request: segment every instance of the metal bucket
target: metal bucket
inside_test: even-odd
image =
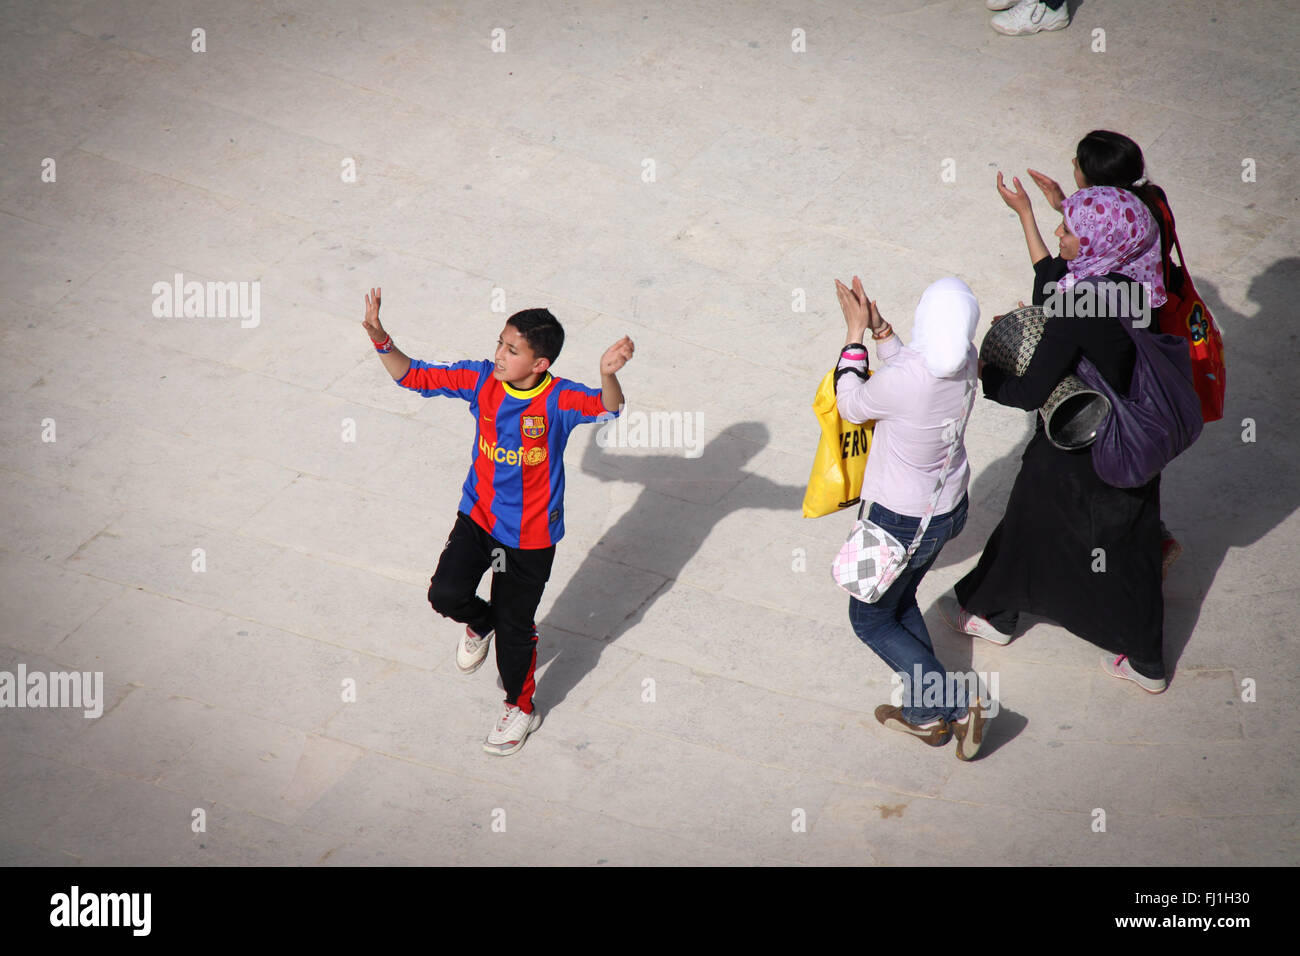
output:
[[[1110,402],[1104,395],[1090,388],[1072,373],[1062,379],[1039,410],[1048,440],[1054,445],[1065,450],[1087,448],[1096,438],[1099,427],[1111,410]],[[1024,374],[1042,337],[1046,316],[1041,306],[1026,306],[1008,313],[991,327],[980,348],[980,358],[1008,374],[1019,376]]]

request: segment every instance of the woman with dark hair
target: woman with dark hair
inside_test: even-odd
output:
[[[1110,186],[1128,190],[1138,196],[1149,209],[1161,229],[1162,251],[1167,245],[1173,220],[1164,191],[1146,179],[1144,156],[1137,143],[1125,135],[1107,130],[1093,130],[1079,141],[1073,161],[1075,180],[1079,189],[1095,186]],[[1028,172],[1054,210],[1060,212],[1065,196],[1059,184],[1042,173],[1029,168]]]
[[[1004,645],[1011,641],[1021,612],[1043,615],[1108,652],[1101,665],[1109,675],[1135,682],[1148,693],[1161,693],[1167,685],[1163,659],[1163,603],[1160,568],[1159,475],[1138,488],[1113,488],[1096,474],[1090,449],[1064,450],[1048,441],[1040,415],[1035,433],[1025,450],[1003,519],[991,535],[977,565],[938,604],[945,619],[956,631]],[[1020,216],[1035,274],[1034,305],[1056,296],[1066,299],[1065,308],[1052,309],[1024,375],[1011,375],[990,364],[980,370],[985,396],[1002,404],[1029,410],[1038,409],[1060,381],[1086,355],[1116,392],[1128,393],[1138,350],[1125,321],[1140,329],[1147,306],[1144,290],[1158,306],[1165,293],[1152,280],[1160,265],[1159,231],[1151,214],[1133,193],[1114,187],[1088,187],[1063,200],[1059,257],[1049,255],[1032,213],[1030,198],[1016,179],[1014,191],[1006,187],[999,172],[998,187],[1003,200]],[[1138,300],[1095,294],[1104,283],[1138,285]],[[1075,303],[1080,296],[1091,296],[1094,305],[1086,310]]]
[[[1093,130],[1079,141],[1073,161],[1075,182],[1080,190],[1093,186],[1112,186],[1132,192],[1147,206],[1160,230],[1162,265],[1161,276],[1167,274],[1174,227],[1174,218],[1163,189],[1147,180],[1143,153],[1136,142],[1123,134],[1107,130]],[[1060,212],[1065,197],[1060,184],[1040,172],[1029,168],[1028,172],[1054,210]],[[1161,520],[1162,550],[1162,579],[1182,552],[1182,547]]]

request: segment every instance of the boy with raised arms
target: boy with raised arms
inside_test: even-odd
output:
[[[615,418],[625,401],[616,374],[633,355],[634,345],[627,336],[610,347],[600,359],[601,388],[593,388],[553,376],[549,370],[563,345],[564,333],[557,319],[546,309],[530,309],[512,314],[499,335],[493,360],[436,363],[410,359],[397,349],[379,321],[381,289],[372,288],[366,299],[365,328],[384,365],[396,383],[428,397],[443,395],[464,399],[476,421],[474,448],[455,523],[431,580],[428,599],[436,612],[466,625],[457,650],[457,667],[467,675],[480,668],[495,635],[497,667],[506,695],[502,711],[483,744],[486,752],[502,756],[516,752],[541,722],[533,704],[537,638],[534,617],[552,567],[556,544],[563,535],[564,451],[570,431],[579,424]],[[494,569],[489,602],[477,597],[478,584],[488,568]]]

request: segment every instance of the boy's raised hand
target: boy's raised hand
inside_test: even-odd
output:
[[[366,310],[363,326],[374,343],[382,343],[387,338],[387,334],[380,323],[379,318],[381,288],[372,288],[365,298]]]
[[[634,352],[634,346],[630,337],[626,336],[614,344],[603,354],[600,363],[600,370],[602,375],[613,374],[620,370],[632,357]]]

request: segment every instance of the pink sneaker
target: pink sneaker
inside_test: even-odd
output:
[[[999,631],[986,620],[970,613],[961,608],[955,594],[941,596],[937,602],[942,617],[951,628],[960,633],[981,638],[998,645],[1004,646],[1010,643],[1013,637]]]
[[[1101,660],[1102,669],[1111,676],[1132,681],[1148,693],[1157,694],[1164,692],[1167,688],[1167,680],[1163,678],[1159,679],[1154,679],[1146,677],[1133,670],[1126,655],[1112,656],[1108,655]]]

